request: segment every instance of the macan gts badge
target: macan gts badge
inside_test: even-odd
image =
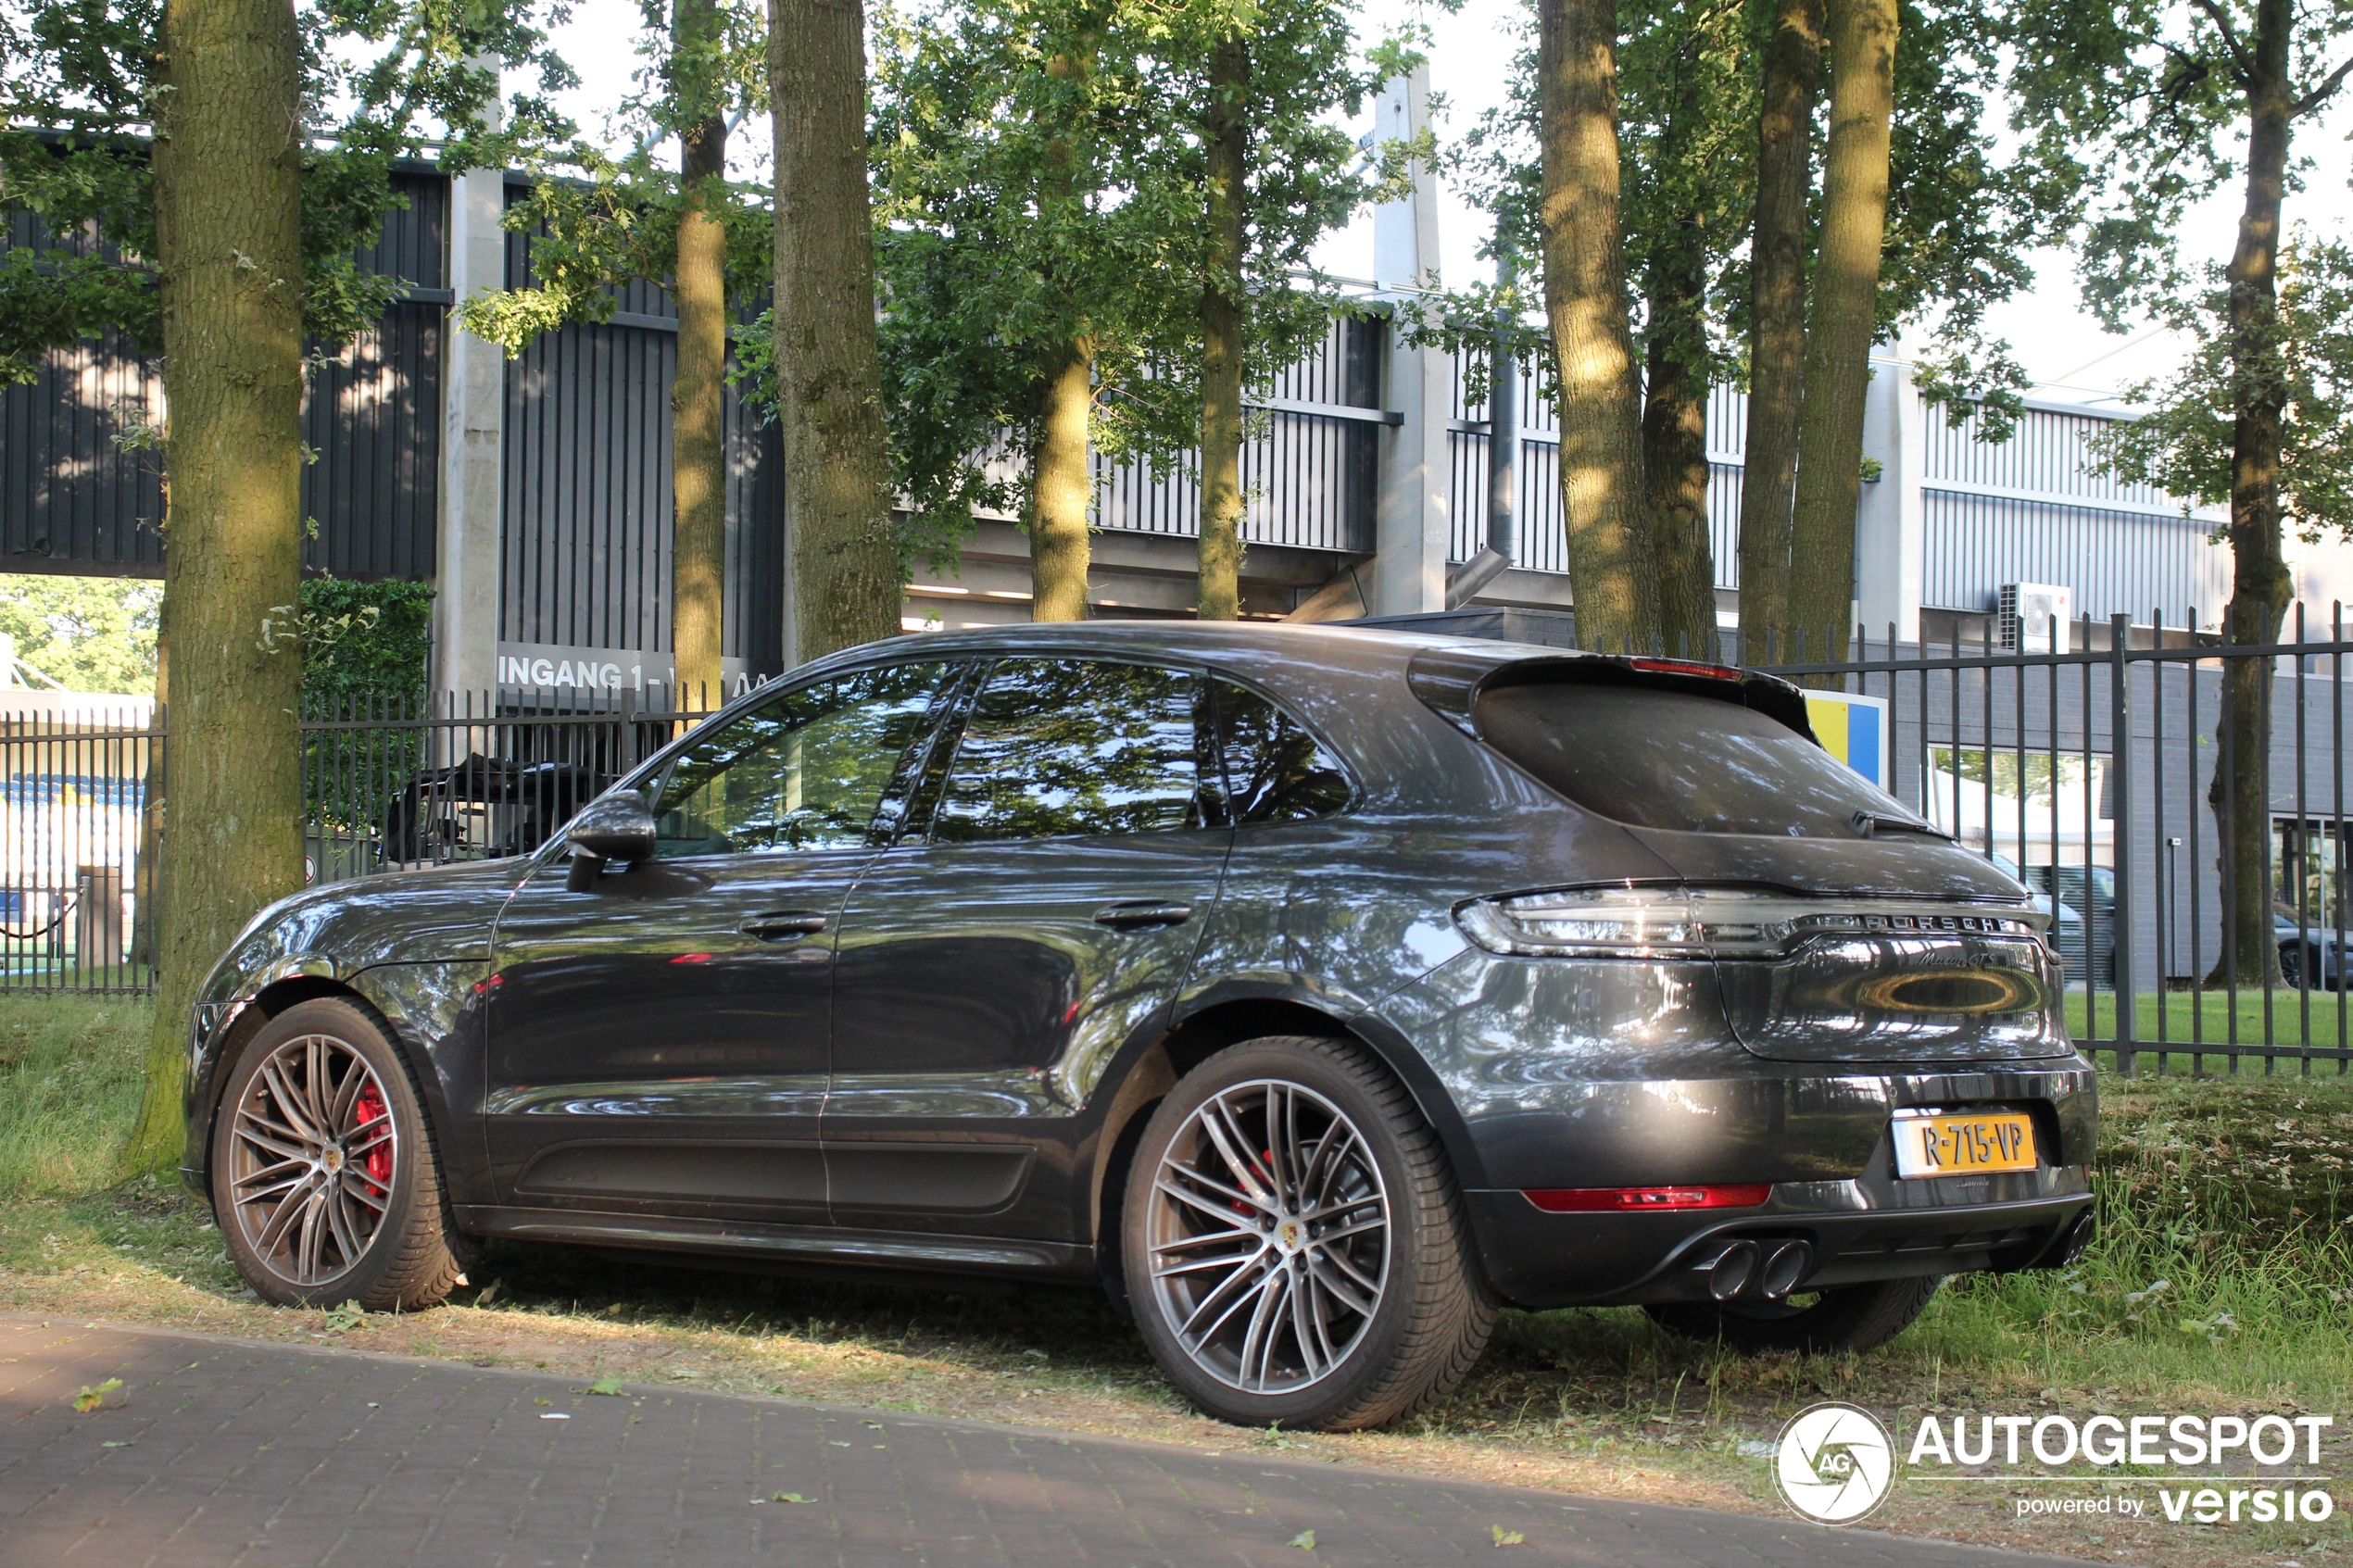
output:
[[[833,656],[732,705],[616,783],[536,853],[310,889],[259,915],[208,978],[195,1015],[185,1178],[212,1201],[237,1264],[270,1301],[426,1307],[489,1238],[1001,1278],[1101,1282],[1188,1399],[1223,1419],[1339,1430],[1393,1421],[1449,1391],[1475,1363],[1500,1306],[1639,1305],[1669,1329],[1743,1348],[1869,1347],[1904,1329],[1947,1274],[2058,1265],[2088,1239],[2095,1077],[2063,1029],[2060,971],[2028,891],[1821,751],[1795,687],[1729,668],[1365,629],[1100,622],[909,636]]]

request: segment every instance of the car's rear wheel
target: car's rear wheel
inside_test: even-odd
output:
[[[231,1067],[213,1125],[210,1174],[215,1212],[233,1259],[259,1296],[281,1305],[328,1306],[356,1300],[368,1311],[415,1310],[441,1301],[459,1278],[462,1243],[447,1211],[431,1129],[406,1064],[366,1012],[346,1001],[321,997],[288,1009],[262,1028]]]
[[[1289,1036],[1244,1042],[1215,1055],[1172,1088],[1146,1126],[1127,1184],[1122,1249],[1130,1306],[1154,1356],[1172,1381],[1204,1412],[1240,1424],[1344,1431],[1392,1422],[1452,1391],[1470,1371],[1492,1329],[1497,1306],[1473,1256],[1458,1193],[1438,1139],[1403,1088],[1360,1047],[1331,1040]]]
[[[1645,1309],[1653,1319],[1676,1334],[1748,1352],[1784,1350],[1820,1353],[1869,1349],[1893,1338],[1919,1317],[1942,1284],[1943,1276],[1918,1276],[1796,1295],[1785,1301],[1661,1304]]]

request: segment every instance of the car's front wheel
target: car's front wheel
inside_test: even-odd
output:
[[[1920,1276],[1866,1284],[1799,1295],[1782,1302],[1669,1303],[1645,1309],[1653,1319],[1676,1334],[1751,1353],[1778,1350],[1820,1353],[1869,1349],[1893,1338],[1919,1317],[1944,1281],[1942,1276]]]
[[[441,1301],[459,1278],[462,1240],[448,1219],[429,1125],[407,1065],[366,1012],[346,1001],[321,997],[291,1008],[266,1023],[230,1068],[212,1132],[210,1177],[215,1213],[233,1258],[258,1296],[280,1305],[331,1306],[356,1300],[368,1311],[416,1310]]]
[[[1202,1411],[1229,1422],[1326,1430],[1357,1429],[1394,1421],[1453,1390],[1473,1366],[1495,1322],[1496,1303],[1474,1260],[1459,1197],[1439,1141],[1404,1090],[1361,1047],[1301,1036],[1248,1041],[1224,1050],[1177,1083],[1149,1121],[1128,1180],[1122,1248],[1129,1300],[1151,1350],[1170,1379]]]

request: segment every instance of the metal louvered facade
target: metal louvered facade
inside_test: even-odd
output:
[[[408,205],[386,213],[378,243],[360,253],[361,264],[409,282],[409,296],[390,306],[381,322],[314,370],[305,391],[302,439],[317,457],[302,474],[302,514],[316,524],[303,542],[306,571],[345,577],[430,580],[434,575],[444,323],[443,232],[448,185],[438,173],[405,168],[393,180]],[[160,424],[165,412],[160,370],[119,333],[47,354],[31,384],[0,388],[0,570],[160,576],[163,563],[161,452],[140,443],[140,426]],[[31,217],[10,215],[9,245],[46,244]]]
[[[2119,417],[2045,408],[2029,408],[2007,442],[1987,443],[1974,411],[1956,426],[1934,411],[1925,422],[1920,482],[1925,525],[1923,604],[1962,610],[1982,610],[2011,582],[2055,583],[2075,589],[2075,612],[2101,619],[2122,612],[2144,621],[2156,610],[2175,621],[2195,611],[2197,623],[2210,625],[2230,596],[2231,564],[2228,549],[2211,541],[2217,520],[2211,508],[2197,514],[2153,486],[2123,483],[2095,470],[2092,438]]]
[[[1336,318],[1317,347],[1279,375],[1267,395],[1252,400],[1240,462],[1246,507],[1240,532],[1245,544],[1277,545],[1349,554],[1371,552],[1378,439],[1382,428],[1380,371],[1389,324],[1380,319]],[[1201,508],[1197,452],[1187,452],[1165,472],[1145,462],[1096,463],[1098,525],[1106,531],[1197,538]]]
[[[317,456],[302,473],[306,570],[342,577],[448,582],[497,574],[479,613],[498,655],[632,657],[651,680],[668,665],[672,514],[669,394],[675,365],[675,310],[662,288],[643,282],[624,290],[610,321],[559,329],[479,383],[496,407],[480,514],[458,521],[451,471],[474,457],[449,448],[463,348],[449,324],[458,290],[529,282],[528,238],[499,233],[495,248],[460,268],[461,191],[484,190],[492,217],[527,187],[520,177],[406,167],[395,177],[403,198],[360,261],[409,284],[374,327],[313,369],[305,398],[304,440]],[[1887,470],[1863,488],[1857,532],[1858,604],[1873,627],[1929,609],[1983,615],[2006,583],[2070,583],[2078,614],[2213,618],[2229,594],[2228,552],[2209,540],[2213,518],[2091,471],[2092,437],[2116,416],[2078,408],[2031,406],[2009,440],[1988,443],[1974,415],[1956,426],[1920,404],[1904,365],[1876,364],[1866,452]],[[1254,399],[1243,458],[1244,540],[1295,576],[1262,592],[1256,613],[1282,608],[1400,541],[1391,515],[1413,515],[1428,560],[1466,561],[1482,546],[1489,434],[1466,356],[1403,342],[1377,297],[1334,320],[1317,345]],[[137,437],[164,414],[155,366],[116,334],[51,353],[31,385],[0,388],[0,570],[157,575],[163,564],[161,453]],[[786,610],[780,434],[729,388],[725,644],[731,670],[761,674],[785,667]],[[1099,572],[1176,580],[1200,525],[1197,463],[1189,453],[1168,470],[1098,460]],[[1517,570],[1487,592],[1513,603],[1567,604],[1568,558],[1548,357],[1535,353],[1522,365]],[[1719,386],[1707,403],[1708,503],[1717,588],[1735,594],[1745,396]],[[976,575],[931,589],[1025,614],[1026,542],[1001,521],[1007,538],[967,551]],[[1172,588],[1160,599],[1101,593],[1106,613],[1189,613],[1187,592]],[[1875,561],[1908,574],[1900,615],[1870,585]],[[444,530],[485,550],[483,568],[443,567]],[[8,244],[36,243],[32,218],[10,216]]]
[[[2028,406],[2008,440],[1990,442],[1975,411],[1955,425],[1940,409],[1920,406],[1905,366],[1883,361],[1874,366],[1883,397],[1913,400],[1901,427],[1893,418],[1867,434],[1866,454],[1884,466],[1863,491],[1859,533],[1869,533],[1874,503],[1892,509],[1919,533],[1919,605],[1977,615],[1992,609],[2002,585],[2025,581],[2071,584],[2078,610],[2100,618],[2125,612],[2145,622],[2158,606],[2174,620],[2194,609],[2208,624],[2230,595],[2228,548],[2213,544],[2214,508],[2192,509],[2150,486],[2124,483],[2095,471],[2093,436],[2123,415],[2052,406]],[[1526,571],[1563,575],[1567,570],[1567,533],[1558,485],[1557,429],[1542,376],[1523,368],[1518,566]],[[1717,587],[1736,591],[1746,395],[1732,386],[1712,391],[1705,414],[1710,529]],[[1466,397],[1466,355],[1453,359],[1453,405],[1449,428],[1450,561],[1468,559],[1483,543],[1488,433],[1483,408]],[[1858,539],[1858,559],[1869,554],[1870,540]]]
[[[620,289],[610,322],[572,324],[536,338],[506,370],[503,431],[499,641],[512,644],[629,652],[648,657],[669,654],[673,521],[671,392],[676,368],[677,313],[668,290],[640,280]],[[727,447],[726,570],[723,623],[724,652],[758,674],[781,669],[784,578],[780,434],[730,385],[724,395]],[[529,235],[510,234],[506,247],[507,287],[531,285]],[[510,203],[528,195],[528,183],[510,181]]]

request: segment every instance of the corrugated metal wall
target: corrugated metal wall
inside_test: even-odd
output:
[[[302,508],[319,526],[304,544],[305,569],[342,576],[428,579],[433,575],[441,403],[443,250],[447,183],[436,173],[410,169],[394,176],[409,205],[386,214],[379,244],[361,255],[362,263],[404,278],[424,295],[392,306],[380,324],[315,371],[305,396],[303,439],[320,458],[302,473]],[[164,403],[158,370],[115,333],[47,355],[34,383],[0,389],[0,570],[64,569],[100,574],[156,575],[162,570],[162,464],[159,451],[121,446],[139,424],[161,420]],[[38,243],[33,219],[22,213],[10,216],[10,245]]]
[[[2091,470],[2090,436],[2115,422],[2113,417],[2030,408],[2020,420],[2011,439],[1994,445],[1983,440],[1981,416],[1972,410],[1957,426],[1936,409],[1925,420],[1923,479],[1959,482],[1974,485],[2153,507],[2169,507],[2171,499],[2154,486],[2125,483]]]
[[[1993,608],[2002,583],[2023,582],[2065,584],[2075,589],[2075,611],[2099,620],[2127,612],[2143,623],[2158,606],[2177,621],[2193,605],[2207,624],[2230,596],[2230,562],[2227,551],[2208,545],[2206,521],[2158,515],[2138,515],[1929,488],[1923,493],[1926,530],[1922,603],[1933,607],[1980,612]]]
[[[2153,485],[2125,483],[2091,470],[2091,438],[2117,417],[2029,408],[2008,442],[1987,444],[1974,412],[1956,426],[1932,408],[1924,420],[1923,501],[1926,529],[1923,604],[1971,612],[1991,609],[2004,583],[2031,581],[2072,586],[2076,613],[2101,619],[2122,612],[2143,621],[2158,607],[2177,621],[2194,606],[2205,624],[2230,596],[2229,551],[2210,544],[2211,519],[2184,516],[2181,505]]]
[[[541,340],[507,371],[502,636],[508,640],[666,651],[671,514],[668,395],[674,365],[674,307],[658,286],[629,289],[614,324],[566,329]],[[303,439],[317,456],[302,474],[306,570],[344,577],[430,580],[434,576],[445,350],[451,295],[445,269],[449,184],[438,171],[418,166],[394,176],[407,205],[386,214],[379,242],[359,254],[362,266],[405,279],[411,289],[377,324],[313,370],[306,394]],[[50,354],[33,385],[0,389],[0,570],[34,566],[112,574],[158,574],[162,561],[160,452],[122,447],[126,434],[163,415],[157,368],[112,336]],[[779,437],[730,391],[729,514],[726,651],[762,673],[779,668],[784,614]],[[528,277],[524,240],[509,240],[509,278]],[[10,216],[9,244],[36,243],[33,218]]]
[[[666,654],[669,644],[673,512],[670,397],[676,362],[676,308],[665,288],[640,281],[623,288],[610,323],[571,325],[536,339],[506,370],[500,641]],[[730,387],[725,395],[728,438],[728,521],[724,650],[762,674],[781,669],[784,579],[780,436]],[[531,282],[528,236],[514,233],[506,245],[509,287]],[[510,205],[528,195],[528,183],[510,181]]]

